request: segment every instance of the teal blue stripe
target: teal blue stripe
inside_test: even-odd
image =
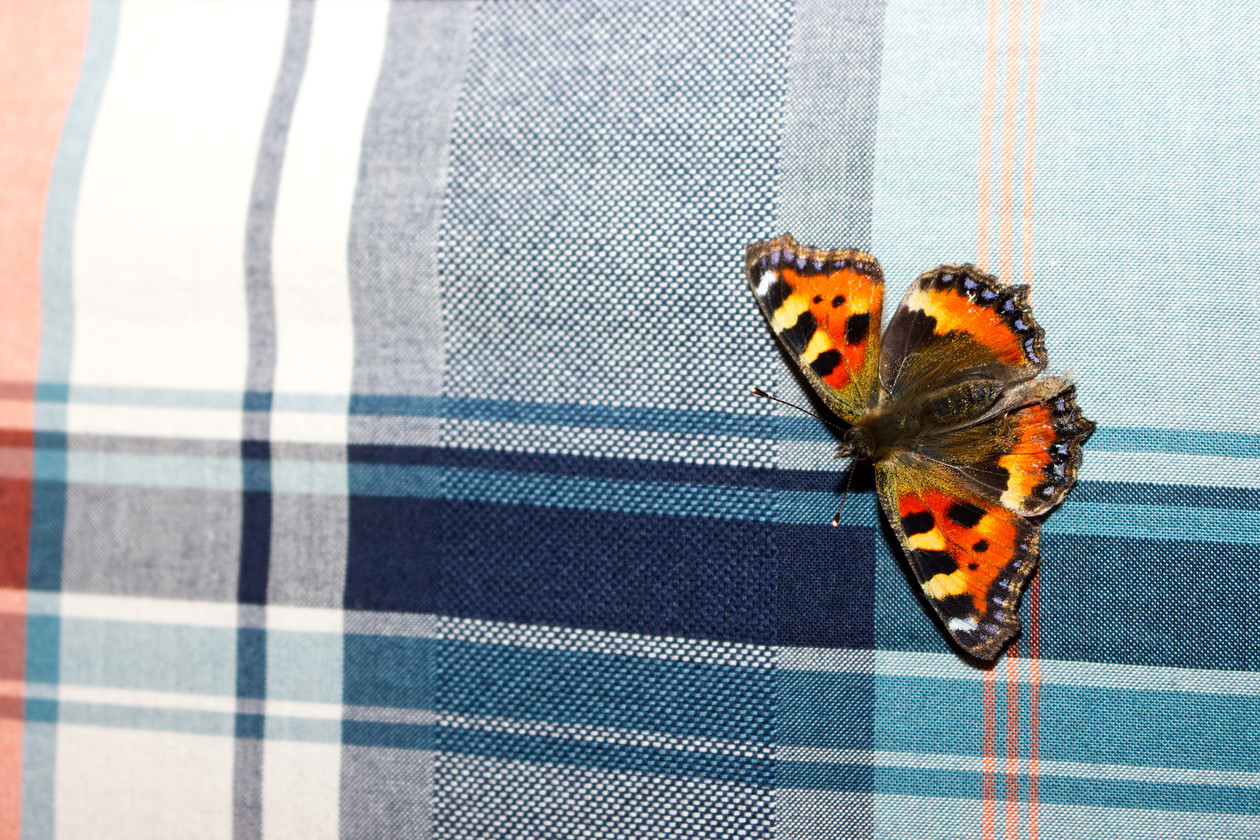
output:
[[[299,632],[286,630],[268,629],[266,637],[266,694],[269,699],[309,702],[342,703],[343,653],[343,638],[340,634]]]
[[[1050,533],[1198,542],[1260,545],[1260,512],[1235,509],[1215,509],[1187,507],[1079,503],[1069,502],[1050,517],[1043,527]]]
[[[1131,452],[1159,453],[1248,458],[1260,458],[1260,435],[1254,434],[1198,430],[1126,428],[1099,427],[1090,438],[1087,448],[1092,449]]]
[[[1042,685],[1040,699],[1041,759],[1140,766],[1161,766],[1236,771],[1260,772],[1260,742],[1255,737],[1256,721],[1260,719],[1260,696],[1123,690],[1085,686]]]
[[[358,395],[350,397],[349,414],[359,416],[404,416],[488,422],[623,429],[682,434],[732,435],[830,443],[835,439],[821,422],[805,417],[617,406],[523,402],[466,398]],[[1104,450],[1249,458],[1260,458],[1260,434],[1197,430],[1099,427],[1092,437],[1088,447]],[[134,387],[65,385],[43,382],[38,389],[38,402],[54,406],[68,401],[85,404],[194,409],[240,410],[242,392]],[[343,415],[347,410],[347,396],[279,393],[273,395],[272,410]]]
[[[766,507],[764,488],[635,481],[451,467],[351,464],[348,472],[351,495],[402,498],[437,498],[561,508],[815,525],[828,521],[839,499],[833,492],[776,491],[777,505]],[[1260,544],[1260,512],[1190,507],[1077,503],[1071,501],[1049,518],[1045,526],[1047,533],[1252,545]],[[244,487],[239,459],[167,455],[141,455],[77,450],[70,453],[69,480],[77,483],[149,487],[186,487],[229,492],[270,489],[265,487]],[[277,460],[275,464],[275,492],[344,495],[346,491],[345,467],[339,464]],[[872,494],[853,495],[846,503],[842,523],[852,525],[875,524],[875,502]],[[51,459],[36,459],[36,480],[57,482],[61,477]]]
[[[1126,690],[1076,686],[1042,685],[1040,699],[1041,759],[1049,761],[1260,772],[1260,743],[1251,737],[1260,714],[1260,696]],[[926,752],[978,756],[984,733],[980,680],[944,680],[876,675],[875,680],[875,749],[893,752]],[[836,715],[819,724],[810,742],[796,745],[826,747],[844,736],[845,718]],[[810,705],[810,695],[787,695],[779,701],[786,707]],[[999,687],[998,708],[1004,708],[1005,685]],[[999,715],[998,735],[1000,744],[1006,716]],[[1026,703],[1027,686],[1020,686]]]
[[[67,684],[200,694],[233,697],[236,690],[236,632],[234,628],[202,627],[68,618],[61,621],[61,682]]]
[[[277,716],[268,716],[265,725],[265,736],[267,740],[276,740],[336,744],[341,743],[342,727],[342,720],[312,719]]]
[[[60,709],[60,722],[65,723],[149,731],[158,731],[231,737],[235,730],[235,715],[231,713],[72,702],[62,702]]]

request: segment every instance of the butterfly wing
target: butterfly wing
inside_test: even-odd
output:
[[[788,234],[749,246],[746,257],[746,271],[750,288],[778,338],[830,409],[850,423],[868,411],[878,399],[878,374],[883,287],[882,270],[873,256],[856,250],[827,251],[799,246]]]
[[[927,599],[957,643],[978,659],[992,660],[1019,631],[1018,606],[1021,594],[1038,561],[1039,523],[1036,518],[1060,503],[1076,482],[1082,446],[1095,426],[1078,409],[1072,384],[1057,377],[1034,378],[1047,366],[1043,332],[1032,317],[1025,286],[1007,286],[972,266],[944,265],[923,274],[912,285],[886,331],[881,373],[886,390],[882,400],[898,413],[918,418],[923,428],[914,444],[877,464],[877,488],[882,504]]]
[[[879,464],[876,470],[877,489],[884,508],[922,590],[949,633],[960,646],[978,659],[993,660],[1005,644],[1019,632],[1018,599],[1038,560],[1039,531],[1037,525],[980,494],[939,465],[907,452]]]
[[[912,283],[884,334],[881,376],[889,400],[905,399],[906,395],[923,395],[965,381],[986,381],[1000,384],[1022,382],[1036,376],[1047,365],[1043,332],[1033,319],[1027,300],[1028,286],[1008,286],[971,265],[943,265],[922,274]]]

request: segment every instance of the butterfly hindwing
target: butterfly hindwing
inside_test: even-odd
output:
[[[871,255],[855,250],[828,251],[800,246],[789,235],[748,246],[746,261],[747,278],[756,298],[778,338],[830,409],[850,423],[871,408],[878,396],[877,384],[883,287],[882,270]]]
[[[1027,300],[1028,286],[1007,286],[972,265],[943,265],[921,274],[911,285],[884,334],[884,350],[881,362],[882,380],[893,399],[929,392],[965,380],[986,380],[1000,383],[1017,382],[1034,377],[1047,365],[1043,332],[1033,319]]]
[[[979,422],[960,428],[924,435],[917,450],[926,456],[954,468],[984,497],[1014,512],[1026,516],[1040,516],[1059,504],[1075,484],[1082,457],[1082,446],[1094,429],[1094,423],[1084,418],[1076,402],[1074,385],[1059,377],[1042,377],[1012,389],[1005,401],[1010,407]]]
[[[1045,377],[1017,385],[999,401],[1001,409],[980,422],[941,432],[926,431],[913,451],[898,453],[877,466],[877,482],[882,504],[924,592],[957,644],[981,659],[992,659],[1019,630],[1018,606],[1021,593],[1038,562],[1039,522],[1036,518],[1060,503],[1076,482],[1083,444],[1095,426],[1076,406],[1074,385],[1060,377]]]
[[[949,633],[961,647],[979,659],[992,660],[1019,629],[1018,599],[1038,560],[1039,526],[954,480],[948,471],[913,454],[902,454],[877,465],[877,486],[881,502],[920,586]]]

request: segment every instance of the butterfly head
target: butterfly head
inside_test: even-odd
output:
[[[855,425],[846,429],[841,442],[837,447],[836,458],[850,458],[861,461],[865,461],[873,459],[875,455],[875,448],[866,430],[861,425]]]

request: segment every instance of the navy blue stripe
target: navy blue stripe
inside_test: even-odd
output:
[[[354,609],[429,612],[455,616],[738,641],[865,648],[874,644],[875,554],[882,540],[889,555],[881,643],[896,649],[947,650],[906,575],[900,553],[884,525],[848,528],[632,514],[439,499],[355,498],[351,500],[351,532],[345,606]],[[1044,533],[1043,538],[1042,652],[1045,657],[1121,663],[1251,669],[1249,615],[1260,602],[1260,546]]]
[[[874,643],[873,617],[875,540],[881,539],[874,521],[869,526],[838,527],[822,522],[816,525],[767,525],[768,539],[777,546],[777,644],[870,649]]]
[[[1253,510],[1260,509],[1260,489],[1250,488],[1213,487],[1115,482],[1097,482],[1087,481],[1079,484],[1069,497],[1072,501],[1096,503]]]
[[[767,642],[775,638],[774,569],[769,566],[767,523],[632,515],[592,510],[577,511],[519,505],[399,498],[352,498],[346,608],[439,613],[446,615],[692,637]]]

